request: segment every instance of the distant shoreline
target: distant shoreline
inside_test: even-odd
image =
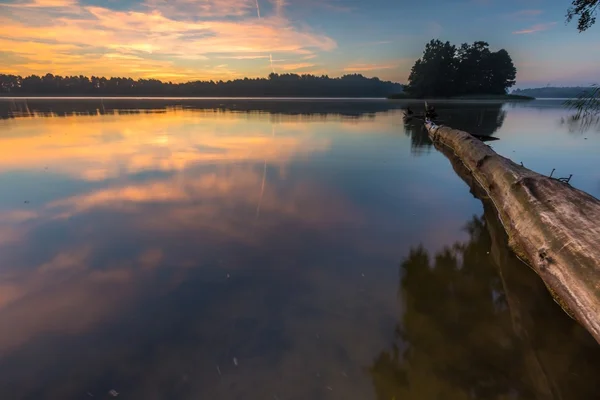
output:
[[[537,99],[534,97],[519,95],[508,94],[504,95],[484,95],[486,94],[478,95],[468,95],[445,97],[418,98],[404,93],[395,94],[387,97],[392,100],[500,100],[523,101],[529,101]]]
[[[387,101],[391,100],[420,101],[428,100],[433,101],[527,101],[536,100],[536,98],[526,96],[512,95],[488,95],[474,96],[438,97],[421,98],[402,94],[392,95],[385,97],[356,97],[298,96],[157,96],[117,96],[113,95],[109,96],[91,95],[14,95],[0,94],[0,100],[24,100],[28,99],[33,100],[250,100],[257,101],[266,100],[289,101],[293,100],[316,101]]]
[[[25,99],[85,99],[108,100],[158,100],[163,99],[186,100],[387,100],[387,97],[330,97],[324,96],[320,97],[316,96],[230,96],[155,96],[123,96],[77,95],[47,95],[43,96],[37,95],[6,95],[0,94],[0,99],[10,100]]]

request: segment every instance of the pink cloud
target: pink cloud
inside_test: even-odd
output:
[[[556,23],[557,22],[550,22],[552,23],[537,24],[525,29],[517,31],[514,31],[513,34],[530,34],[547,30],[552,28]]]
[[[315,66],[315,64],[309,63],[294,63],[290,64],[284,64],[277,66],[280,68],[284,70],[285,71],[293,71],[303,69],[310,68]]]
[[[0,3],[0,6],[5,6],[17,8],[59,8],[74,7],[78,5],[78,0],[34,0],[30,2],[16,3]]]

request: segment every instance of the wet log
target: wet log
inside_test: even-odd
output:
[[[464,164],[495,206],[499,218],[508,236],[509,245],[516,255],[528,264],[540,277],[558,304],[573,318],[586,328],[600,344],[600,200],[561,181],[541,175],[497,154],[488,146],[468,133],[432,123],[428,120],[425,124],[431,139],[436,146],[445,146]]]
[[[491,240],[491,257],[498,270],[514,333],[519,340],[520,361],[515,360],[515,366],[520,363],[526,372],[522,382],[536,400],[557,400],[594,398],[598,392],[598,384],[594,383],[600,369],[597,362],[600,352],[600,348],[592,336],[580,326],[573,326],[578,323],[565,315],[560,315],[563,311],[550,301],[552,297],[541,279],[509,249],[507,236],[494,205],[490,200],[486,192],[474,178],[472,174],[447,146],[437,144],[436,148],[448,158],[456,174],[469,186],[474,197],[482,201],[485,224]]]

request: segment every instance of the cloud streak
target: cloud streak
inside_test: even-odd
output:
[[[516,31],[513,32],[513,34],[521,35],[524,34],[531,34],[551,29],[555,24],[556,26],[556,22],[549,22],[551,23],[538,24],[531,26],[531,27]]]
[[[280,65],[281,68],[286,71],[293,71],[302,69],[311,68],[315,66],[315,64],[309,63],[293,63],[291,64],[286,64]]]
[[[398,63],[378,64],[359,63],[357,64],[353,64],[348,66],[343,69],[344,72],[361,72],[374,71],[397,68],[399,65]]]

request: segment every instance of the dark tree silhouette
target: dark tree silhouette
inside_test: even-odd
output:
[[[412,95],[425,97],[430,96],[449,96],[455,94],[455,84],[457,68],[456,47],[448,42],[442,42],[439,40],[431,40],[426,46],[422,58],[418,59],[412,68],[409,78],[409,83],[406,91]]]
[[[577,29],[581,32],[585,31],[595,24],[596,20],[596,15],[598,8],[600,4],[600,0],[573,0],[571,7],[569,7],[566,17],[567,23],[571,21],[575,18],[579,18],[578,19]]]
[[[402,85],[377,78],[367,78],[359,74],[346,75],[339,78],[323,76],[271,73],[268,78],[238,79],[231,81],[197,81],[182,83],[163,82],[154,79],[108,78],[101,77],[69,76],[64,77],[48,74],[42,77],[34,75],[26,77],[0,74],[0,94],[11,95],[34,95],[71,96],[75,95],[92,96],[187,96],[208,97],[213,96],[236,97],[294,96],[303,97],[384,97],[402,90]]]
[[[496,52],[490,52],[488,42],[478,41],[471,45],[464,43],[458,49],[448,42],[444,43],[438,40],[432,40],[426,46],[422,58],[418,59],[412,69],[406,90],[410,95],[418,97],[445,97],[462,95],[505,94],[507,89],[515,84],[516,69],[508,52],[503,49]]]

